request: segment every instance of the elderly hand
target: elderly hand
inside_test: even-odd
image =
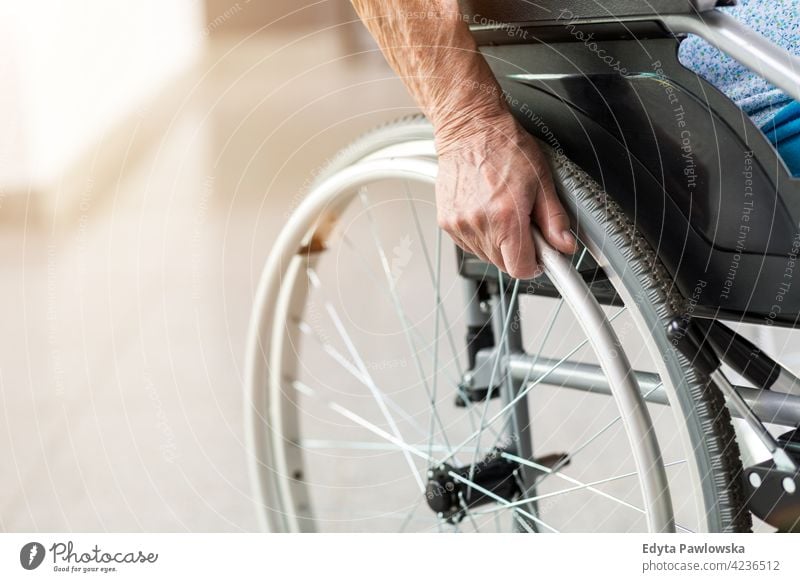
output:
[[[515,278],[528,278],[536,274],[538,263],[530,229],[531,219],[538,225],[549,244],[563,252],[573,252],[576,244],[569,231],[569,220],[555,192],[546,159],[534,140],[515,120],[505,105],[500,88],[459,12],[457,0],[353,0],[353,4],[385,55],[434,126],[439,160],[439,172],[436,191],[439,224],[463,248],[494,264]]]
[[[439,172],[436,187],[438,223],[462,248],[495,265],[515,278],[531,278],[537,274],[538,264],[530,230],[531,218],[538,225],[547,241],[560,252],[571,253],[575,251],[576,242],[569,230],[569,218],[556,194],[547,160],[538,144],[505,110],[476,116],[458,127],[442,127],[437,132],[437,148],[439,155]]]

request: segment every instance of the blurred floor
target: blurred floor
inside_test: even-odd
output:
[[[272,240],[320,167],[343,145],[373,125],[412,112],[409,98],[377,54],[348,57],[334,33],[317,33],[307,37],[216,38],[197,74],[173,87],[163,99],[141,110],[127,137],[123,155],[109,168],[88,164],[79,197],[58,195],[42,216],[33,216],[34,204],[23,204],[26,217],[0,227],[0,307],[5,331],[0,336],[0,470],[3,476],[0,529],[7,531],[238,531],[256,528],[244,455],[241,385],[244,339],[255,285]]]

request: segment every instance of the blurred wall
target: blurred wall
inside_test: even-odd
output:
[[[75,0],[71,2],[56,0],[37,0],[29,2],[0,2],[0,73],[3,85],[0,95],[0,188],[7,192],[44,189],[81,156],[109,130],[132,115],[171,78],[194,62],[202,50],[204,9],[199,0],[113,0]]]
[[[348,0],[206,0],[206,12],[207,28],[210,32],[243,33],[256,31],[267,32],[288,28],[292,29],[307,28],[317,29],[355,18],[355,14]]]

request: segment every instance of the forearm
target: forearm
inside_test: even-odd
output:
[[[440,145],[457,143],[461,135],[473,131],[476,123],[484,122],[494,116],[507,114],[500,89],[483,56],[479,53],[466,23],[460,15],[456,0],[353,0],[353,5],[377,42],[390,64],[400,77],[435,128]]]
[[[537,272],[536,251],[530,229],[532,218],[539,225],[549,243],[563,252],[574,252],[575,241],[569,231],[569,219],[556,194],[546,157],[533,138],[516,121],[506,106],[501,90],[486,61],[478,51],[467,24],[459,14],[457,0],[351,0],[390,63],[434,126],[438,161],[436,189],[437,222],[459,246],[517,278],[532,278]]]

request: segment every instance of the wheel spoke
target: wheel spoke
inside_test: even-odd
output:
[[[393,444],[398,448],[410,459],[409,453],[426,460],[430,461],[428,455],[418,448],[405,442],[400,438],[387,432],[356,413],[341,405],[333,401],[328,401],[319,397],[314,389],[296,380],[292,382],[294,388],[306,395],[315,397],[324,401],[327,406],[332,410],[356,423],[372,433]],[[423,490],[425,490],[420,477],[412,461],[413,474],[417,479]]]
[[[526,532],[532,534],[536,533],[525,520],[520,517],[520,513],[516,510],[512,510],[512,514],[516,522],[520,524]]]
[[[477,413],[471,403],[467,398],[464,392],[460,387],[458,378],[452,376],[448,369],[437,370],[444,373],[452,386],[456,386],[457,394],[463,401],[468,412],[467,418],[468,418],[473,431],[477,430],[476,419]],[[359,262],[373,282],[378,283],[378,277],[371,265],[368,264],[362,252],[349,238],[346,234],[342,234],[342,240],[352,251],[358,257]],[[452,331],[446,312],[442,309],[442,319],[445,325],[445,329],[452,357],[451,361],[455,363],[459,376],[463,376],[463,369],[458,358],[453,338]],[[409,331],[420,344],[425,345],[426,343],[417,330],[413,328]],[[432,274],[431,276],[432,283],[434,280]],[[393,305],[389,299],[390,306]],[[432,354],[430,358],[432,361]]]
[[[529,380],[535,365],[543,351],[546,343],[548,340],[553,330],[559,314],[565,303],[563,297],[559,299],[559,300],[555,310],[551,317],[545,334],[541,341],[538,349],[535,355],[533,364],[527,373],[521,385],[526,385]],[[576,264],[575,269],[578,270],[581,266],[584,259],[587,253],[587,248],[584,248]]]
[[[575,487],[566,489],[555,492],[536,495],[513,503],[521,504],[533,502],[544,499],[583,489],[588,490],[599,495],[612,500],[622,505],[641,513],[645,513],[643,509],[637,507],[621,499],[595,488],[595,485],[638,474],[635,472],[628,475],[614,477],[591,483],[584,483],[576,479],[567,476],[562,473],[555,473],[558,477],[566,481],[578,485]],[[507,453],[502,453],[503,457],[514,462],[531,467],[537,470],[552,474],[552,469],[538,463]]]
[[[396,446],[388,442],[380,441],[348,440],[312,439],[303,439],[299,442],[302,447],[313,449],[338,449],[367,450],[384,451],[397,450]],[[440,452],[444,453],[449,450],[443,445],[439,444],[434,446],[434,452]],[[409,443],[413,446],[417,446],[422,450],[426,443]],[[474,449],[467,446],[464,450],[465,453],[473,453]],[[488,454],[492,449],[484,449],[483,453]],[[303,394],[309,394],[307,390]]]
[[[320,439],[302,439],[299,446],[312,450],[338,450],[336,449],[347,450],[382,451],[393,451],[398,450],[396,446],[388,442],[380,441],[360,441],[356,440],[352,441]],[[433,449],[436,452],[447,452],[448,449],[443,445],[435,445]]]
[[[596,486],[619,480],[637,476],[638,472],[634,471],[586,483],[580,481],[567,476],[562,473],[555,475],[577,486],[567,488],[553,492],[541,494],[518,500],[508,503],[513,507],[578,491],[587,490],[617,502],[638,512],[644,514],[644,510],[616,497],[599,490],[594,489]],[[527,465],[542,471],[550,470],[549,468],[534,462],[522,459],[514,455],[508,455],[504,454],[503,456],[515,462]],[[476,512],[476,515],[504,510],[506,507],[492,508]],[[665,467],[671,467],[684,464],[686,460],[680,460],[664,464]]]
[[[423,367],[420,359],[417,347],[410,333],[411,326],[397,294],[396,283],[392,275],[388,259],[377,232],[375,222],[371,212],[366,188],[362,188],[359,194],[360,201],[366,212],[372,236],[378,252],[380,260],[398,317],[403,327],[405,336],[412,354],[422,383],[429,399],[432,400],[432,393]],[[434,404],[432,410],[433,415],[440,428],[443,440],[448,447],[450,446],[447,437],[444,425]],[[433,369],[433,375],[437,375],[437,370]]]
[[[489,382],[480,420],[478,432],[476,439],[476,450],[473,456],[469,475],[469,479],[472,480],[474,476],[474,471],[477,464],[482,434],[485,426],[485,421],[489,406],[491,401],[491,397],[503,352],[503,346],[506,342],[508,329],[512,312],[505,313],[505,298],[503,277],[502,272],[498,268],[498,279],[500,290],[500,301],[502,328],[501,335],[493,364]],[[516,300],[519,289],[520,281],[516,278],[512,293],[511,304],[513,305]]]
[[[379,276],[368,262],[361,251],[350,239],[346,234],[342,234],[342,242],[351,249],[355,256],[359,259],[359,263],[363,268],[368,277],[377,285],[381,284]],[[425,340],[415,328],[408,330],[420,344],[425,345]],[[388,303],[390,307],[394,308],[394,304],[389,296],[387,299],[386,295],[380,294],[378,295]],[[452,384],[454,385],[458,384],[458,379],[451,374],[447,374]],[[460,363],[455,359],[457,368],[460,370]],[[446,371],[442,370],[443,374]]]
[[[458,497],[460,505],[465,514],[471,522],[476,533],[480,533],[480,530],[477,524],[471,511],[465,502],[463,493],[460,490],[458,493]]]
[[[559,299],[555,309],[550,318],[544,335],[539,343],[539,347],[535,354],[533,362],[522,382],[520,386],[525,386],[529,381],[534,368],[542,354],[545,346],[549,339],[559,315],[562,309],[565,304],[565,300],[561,297]],[[588,250],[585,246],[574,268],[579,271]]]
[[[362,358],[351,339],[336,310],[330,302],[325,301],[324,305],[340,337],[344,343],[351,357],[355,362],[384,418],[389,425],[395,438],[399,441],[403,441],[400,431],[393,416],[388,409],[384,395],[374,382]],[[425,488],[422,479],[407,450],[402,451],[421,491]],[[319,288],[319,280],[315,272],[309,268],[309,278],[315,287]]]
[[[581,444],[575,450],[564,457],[548,472],[537,480],[534,486],[538,486],[542,482],[551,475],[558,474],[559,470],[565,466],[580,452],[587,447],[599,437],[621,420],[621,415],[618,415],[588,439]],[[659,382],[655,387],[646,393],[642,398],[646,401],[648,397],[662,386],[663,382]]]
[[[549,319],[544,335],[539,343],[539,347],[534,356],[534,360],[520,385],[524,387],[529,381],[534,368],[544,350],[544,348],[554,330],[555,324],[562,309],[565,304],[563,297],[561,297]],[[579,270],[587,254],[588,249],[585,246],[575,264],[575,269]],[[500,432],[501,436],[506,429],[505,424]],[[499,441],[496,441],[495,445],[496,447]]]
[[[491,424],[500,417],[515,404],[529,393],[532,389],[546,380],[549,375],[581,349],[589,343],[589,339],[585,339],[575,346],[573,349],[554,364],[538,378],[525,387],[508,403],[501,408],[486,424]],[[452,452],[442,459],[440,463],[444,463],[454,456],[461,448],[476,438],[477,433],[473,433],[453,448]],[[623,307],[608,320],[613,321],[627,310]]]
[[[434,328],[434,334],[432,382],[432,389],[430,395],[431,412],[430,416],[428,446],[428,453],[431,457],[434,441],[435,423],[437,416],[436,403],[438,383],[439,334],[440,314],[441,312],[440,307],[441,245],[441,231],[438,231],[436,247],[436,270],[434,300],[435,317]],[[444,428],[442,425],[443,437],[444,435]]]
[[[526,488],[520,476],[520,471],[514,469],[513,476],[521,494],[523,496],[527,495],[530,488]],[[533,505],[529,507],[525,509],[531,513],[538,513]]]
[[[310,325],[305,322],[300,321],[297,325],[302,332],[315,340],[324,351],[354,377],[366,387],[369,388],[368,380],[362,375],[359,369],[342,354],[331,345],[323,341],[319,335]],[[382,393],[384,399],[389,407],[400,416],[422,435],[427,434],[424,428],[398,404],[388,394]]]
[[[549,320],[544,336],[541,341],[531,366],[523,380],[519,385],[522,387],[526,386],[530,379],[533,370],[543,350],[544,346],[553,330],[559,314],[564,304],[565,304],[563,298],[561,298]],[[501,437],[507,428],[507,424],[511,418],[509,416],[499,433]],[[499,439],[494,442],[496,447],[499,443],[500,437],[497,438]]]
[[[497,495],[491,491],[452,471],[451,470],[448,474],[452,477],[488,497],[492,498],[506,508],[513,508],[522,515],[529,518],[536,523],[555,533],[558,533],[558,531],[535,516],[524,510],[518,508],[514,508],[510,502]]]
[[[415,503],[413,507],[408,513],[401,524],[400,528],[398,529],[397,533],[403,533],[413,519],[417,511],[421,505],[424,498],[423,496]]]
[[[428,273],[432,284],[436,288],[439,284],[436,277],[434,277],[434,269],[430,257],[428,248],[426,244],[420,219],[416,208],[411,197],[407,179],[405,182],[405,194],[411,208],[416,230],[420,239],[421,240]],[[464,370],[458,357],[458,353],[447,314],[439,300],[437,303],[437,309],[441,314],[453,361],[456,365],[459,376],[463,376]],[[437,229],[439,238],[441,238],[441,230]],[[439,340],[437,336],[434,340]]]

